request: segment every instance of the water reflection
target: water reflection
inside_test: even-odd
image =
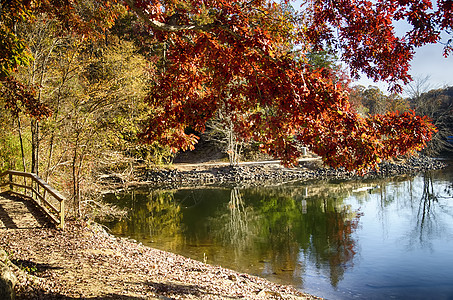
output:
[[[413,298],[436,295],[453,297],[452,275],[453,259],[450,252],[453,247],[453,200],[451,196],[452,171],[428,173],[413,177],[403,177],[386,180],[347,182],[321,182],[308,184],[296,184],[272,187],[238,188],[208,188],[169,190],[136,190],[126,194],[110,195],[105,199],[122,207],[131,208],[130,218],[121,221],[107,224],[115,234],[131,237],[151,246],[178,253],[203,261],[262,276],[277,282],[286,283],[327,298]]]
[[[151,241],[155,238],[159,239],[160,236],[170,236],[174,239],[174,243],[181,243],[184,239],[181,233],[182,219],[181,206],[174,198],[174,191],[151,191],[147,193],[143,193],[139,191],[132,191],[129,193],[118,195],[110,195],[109,201],[120,204],[122,208],[130,209],[127,220],[109,223],[113,232],[124,233],[137,237],[144,236]]]
[[[413,242],[417,241],[422,246],[432,249],[432,245],[431,241],[435,238],[447,234],[449,226],[444,223],[446,216],[451,216],[450,221],[452,220],[453,216],[452,206],[444,201],[453,201],[451,194],[451,186],[445,185],[444,190],[439,190],[435,183],[433,172],[426,172],[421,177],[422,181],[421,190],[418,194],[419,197],[414,199],[418,204],[416,216],[415,227],[413,231]]]
[[[417,230],[419,233],[419,238],[421,245],[429,238],[432,233],[436,231],[435,205],[438,201],[437,195],[434,189],[432,175],[428,172],[423,175],[423,193],[420,200],[419,207],[417,215],[418,219],[416,232]]]
[[[227,205],[229,213],[224,216],[229,219],[225,222],[225,226],[221,226],[222,230],[218,231],[224,233],[220,237],[224,242],[222,243],[232,245],[234,250],[240,252],[245,249],[245,246],[253,241],[247,239],[252,236],[247,234],[249,231],[248,224],[249,224],[247,215],[249,210],[245,208],[245,204],[240,192],[238,188],[233,188],[230,193],[230,200]],[[214,224],[216,220],[212,220]],[[222,216],[220,216],[220,219],[223,219]]]
[[[132,207],[130,218],[110,225],[114,233],[129,236],[147,243],[202,260],[207,257],[210,262],[290,283],[303,286],[303,277],[305,265],[310,262],[316,266],[318,270],[330,278],[331,284],[335,286],[342,280],[345,270],[353,266],[353,259],[356,252],[356,242],[352,235],[358,224],[360,212],[343,203],[344,196],[332,196],[321,192],[322,188],[313,188],[317,192],[308,196],[307,186],[296,187],[238,189],[237,187],[230,189],[210,189],[159,191],[135,191],[127,195],[118,195],[108,201],[116,201],[121,207]],[[198,251],[191,251],[195,247]]]

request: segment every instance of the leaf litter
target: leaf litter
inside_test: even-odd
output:
[[[175,254],[148,247],[129,239],[115,237],[109,234],[98,224],[87,221],[69,221],[64,231],[50,228],[12,229],[0,230],[0,246],[10,254],[10,260],[31,266],[26,269],[18,267],[15,271],[19,281],[16,287],[16,299],[321,299],[314,296],[303,293],[290,286],[279,285],[258,277],[207,264]],[[26,270],[33,270],[31,275]]]

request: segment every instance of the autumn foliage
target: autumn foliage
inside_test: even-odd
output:
[[[162,107],[161,112],[151,117],[145,136],[148,140],[160,140],[177,148],[188,148],[196,142],[196,136],[184,134],[187,127],[203,132],[206,121],[210,119],[219,107],[226,107],[235,120],[236,131],[244,138],[259,142],[262,150],[282,159],[287,164],[294,164],[300,154],[296,146],[298,142],[308,146],[331,166],[362,170],[373,166],[382,159],[421,149],[430,138],[434,129],[427,119],[408,113],[394,113],[363,118],[350,108],[347,91],[327,72],[311,69],[305,54],[322,45],[323,32],[317,31],[325,17],[316,10],[318,3],[314,3],[313,21],[309,30],[304,30],[301,22],[308,22],[301,17],[285,10],[285,6],[265,1],[242,2],[216,1],[209,4],[212,19],[209,30],[156,31],[163,41],[172,41],[168,48],[166,68],[156,80],[156,87],[149,95],[148,100],[151,105]],[[362,70],[378,79],[407,80],[407,69],[410,56],[396,50],[381,57],[375,55],[381,50],[368,47],[363,53],[353,46],[345,57],[373,58],[372,62],[352,60],[351,65],[356,70]],[[201,15],[203,6],[197,0],[190,4],[191,11],[178,11],[184,16]],[[357,34],[346,37],[352,42],[367,34],[356,29]],[[391,30],[383,20],[380,26],[387,34],[381,37],[384,41]],[[393,47],[375,40],[370,43],[384,49]],[[370,14],[365,14],[363,22],[374,20]],[[368,38],[377,38],[376,32],[368,32]],[[289,29],[284,20],[295,22]],[[160,11],[170,11],[166,6]],[[188,24],[187,20],[181,20],[182,24]]]
[[[206,123],[222,107],[234,122],[235,130],[241,138],[259,143],[262,150],[278,158],[288,165],[295,164],[300,155],[297,145],[303,143],[332,166],[363,170],[375,166],[380,160],[422,149],[435,130],[428,119],[409,113],[391,113],[363,118],[351,108],[341,74],[311,66],[308,54],[323,50],[342,49],[342,59],[348,63],[354,76],[363,70],[370,78],[392,82],[395,91],[410,80],[408,72],[414,48],[427,43],[439,42],[441,32],[451,30],[453,8],[450,0],[438,1],[437,10],[433,10],[430,0],[393,1],[379,1],[375,2],[351,0],[337,1],[314,0],[303,3],[299,12],[293,10],[288,0],[280,3],[264,0],[191,0],[187,1],[169,0],[153,1],[137,0],[91,1],[37,1],[39,9],[48,11],[76,33],[93,36],[106,32],[120,13],[122,5],[140,19],[148,38],[153,41],[154,50],[147,54],[150,62],[159,66],[146,99],[156,110],[145,126],[142,138],[150,142],[158,141],[175,149],[189,149],[198,141],[195,135],[186,133],[188,128],[197,132],[204,132]],[[403,37],[396,37],[392,21],[406,20],[413,28]],[[451,44],[446,43],[445,56],[451,51]]]
[[[17,115],[22,112],[37,119],[50,116],[51,112],[49,108],[43,104],[36,100],[36,91],[32,88],[26,86],[16,80],[12,77],[8,77],[2,81],[2,85],[0,87],[0,93],[1,97],[5,99],[5,107],[11,111],[13,115]]]
[[[406,0],[374,1],[341,0],[337,1],[313,0],[308,8],[312,16],[312,20],[307,31],[309,39],[316,45],[326,43],[342,50],[344,59],[352,69],[353,75],[357,75],[358,71],[362,71],[374,80],[385,80],[394,84],[393,89],[400,92],[399,81],[405,84],[412,80],[408,72],[410,68],[410,61],[413,57],[415,48],[429,43],[444,42],[444,55],[447,56],[452,50],[453,40],[441,41],[442,33],[451,32],[453,25],[453,3],[449,0],[440,0],[435,3],[429,0]],[[400,36],[396,35],[393,23],[405,21],[409,29],[405,34]],[[335,34],[339,36],[335,39]]]

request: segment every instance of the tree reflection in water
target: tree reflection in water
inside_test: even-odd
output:
[[[121,196],[120,206],[133,208],[128,219],[110,225],[114,233],[133,237],[154,246],[202,260],[206,253],[208,262],[267,277],[276,279],[282,282],[303,286],[303,277],[309,267],[330,278],[331,284],[335,287],[342,280],[345,270],[353,266],[356,244],[353,234],[361,214],[342,202],[346,194],[316,192],[313,196],[307,195],[307,186],[266,187],[241,189],[236,187],[231,189],[191,189],[168,191],[143,191]]]
[[[214,216],[209,219],[212,235],[215,240],[226,248],[230,248],[236,254],[230,259],[237,265],[241,266],[249,265],[254,259],[261,267],[260,275],[268,277],[275,275],[281,280],[302,285],[302,277],[307,264],[313,265],[331,279],[332,286],[336,286],[343,276],[345,270],[353,265],[356,243],[352,236],[353,231],[357,228],[358,221],[360,214],[351,210],[350,206],[342,204],[342,200],[316,196],[307,197],[306,187],[278,188],[256,188],[244,189],[232,188],[226,210],[220,207]]]
[[[451,191],[451,186],[447,186],[442,190],[435,186],[432,172],[425,172],[423,175],[423,187],[420,199],[419,198],[417,217],[416,228],[415,232],[418,233],[418,239],[421,245],[429,246],[429,242],[435,237],[440,235],[442,230],[446,227],[441,224],[444,218],[438,216],[438,214],[445,214],[453,216],[453,212],[439,202],[445,200],[452,200]]]
[[[242,197],[238,188],[232,188],[230,195],[230,200],[228,203],[228,207],[230,215],[229,222],[225,224],[225,228],[230,240],[231,245],[236,249],[241,249],[246,243],[242,242],[247,235],[246,233],[248,230],[248,223],[247,212],[244,205],[244,201]]]
[[[452,195],[452,190],[449,176],[440,180],[438,171],[435,177],[433,171],[428,171],[415,176],[404,176],[390,180],[381,180],[378,194],[379,203],[378,212],[382,225],[387,235],[393,223],[392,218],[395,214],[401,217],[410,217],[410,231],[403,236],[409,249],[416,249],[420,247],[430,249],[434,240],[443,238],[450,233],[444,231],[449,227],[444,221],[453,217],[453,212],[452,207],[449,201],[453,200]]]
[[[118,195],[111,195],[106,200],[113,202],[121,208],[130,209],[130,213],[126,219],[111,223],[109,226],[114,233],[133,237],[140,240],[143,239],[148,243],[152,243],[156,240],[159,240],[162,236],[171,237],[173,244],[179,244],[183,238],[179,229],[182,221],[181,205],[175,202],[174,195],[174,191],[169,190],[143,191],[136,191],[132,190],[131,192]]]
[[[437,196],[434,190],[432,176],[429,172],[426,172],[423,177],[423,193],[420,200],[418,212],[417,216],[418,218],[417,227],[419,227],[419,239],[422,244],[424,240],[424,236],[431,235],[436,224],[435,215],[435,208],[434,204],[438,202]]]
[[[114,234],[131,237],[151,246],[181,254],[202,261],[206,254],[209,263],[261,276],[280,283],[288,283],[311,292],[327,291],[323,296],[334,299],[347,295],[372,295],[385,300],[394,293],[401,298],[409,298],[406,290],[413,286],[415,296],[424,288],[434,292],[442,285],[444,291],[450,291],[451,268],[453,261],[450,254],[453,228],[452,172],[448,170],[392,178],[341,182],[313,182],[309,184],[297,183],[271,187],[232,188],[204,187],[190,189],[134,191],[112,197],[111,201],[121,207],[132,209],[128,219],[108,224]],[[361,263],[355,264],[358,255]]]
[[[333,287],[336,287],[343,277],[345,270],[353,266],[353,259],[356,253],[356,243],[352,234],[357,227],[361,214],[356,211],[352,211],[350,206],[344,205],[340,199],[330,199],[315,197],[311,197],[307,211],[307,218],[304,218],[306,233],[310,233],[310,240],[306,240],[302,243],[305,245],[304,251],[312,261],[316,262],[316,266],[319,266],[320,271],[327,272]]]

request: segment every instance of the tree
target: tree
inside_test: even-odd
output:
[[[416,101],[419,101],[422,94],[427,92],[433,89],[433,87],[430,83],[430,77],[431,76],[428,75],[424,76],[418,76],[411,82],[406,86],[406,90],[405,91],[408,96],[412,99]]]
[[[453,135],[453,87],[450,87],[442,89],[433,89],[428,91],[423,87],[427,85],[425,80],[417,80],[415,85],[412,86],[412,97],[408,99],[412,109],[418,113],[425,115],[432,119],[434,124],[438,130],[434,135],[432,139],[424,150],[427,154],[434,155],[446,150],[452,151],[452,146],[447,141],[447,137]]]
[[[356,110],[361,111],[362,115],[368,115],[383,114],[394,111],[409,111],[409,105],[407,101],[403,99],[400,95],[393,93],[389,95],[385,95],[379,88],[374,86],[370,86],[367,88],[359,85],[352,88],[349,98],[350,101]]]
[[[84,183],[94,181],[92,171],[103,167],[104,157],[105,152],[123,151],[135,144],[127,136],[134,132],[143,115],[150,112],[148,108],[136,104],[137,100],[145,96],[144,88],[147,81],[146,62],[142,56],[136,53],[136,49],[132,42],[122,41],[113,36],[108,39],[109,48],[104,41],[95,43],[87,41],[81,45],[75,40],[66,46],[66,55],[60,59],[61,65],[60,72],[61,80],[57,81],[64,85],[61,92],[64,96],[57,95],[55,105],[59,103],[59,117],[47,124],[51,141],[58,137],[60,145],[60,158],[55,158],[56,161],[65,161],[60,166],[64,174],[70,174],[69,187],[72,192],[73,202],[73,210],[76,215],[81,215],[81,203],[86,192]],[[65,79],[70,72],[72,78]],[[53,130],[58,123],[58,131]],[[49,153],[49,164],[51,155]]]
[[[145,88],[152,73],[151,66],[138,51],[133,42],[119,39],[114,33],[105,35],[102,39],[90,39],[65,32],[61,21],[44,15],[34,17],[33,22],[17,22],[15,32],[18,38],[26,42],[29,46],[28,52],[33,59],[28,65],[18,65],[14,71],[2,81],[0,86],[1,128],[6,130],[0,135],[0,142],[4,147],[0,152],[1,168],[19,166],[17,162],[17,153],[22,153],[23,170],[43,174],[45,179],[68,193],[73,205],[69,206],[76,215],[80,215],[81,202],[89,189],[83,183],[88,179],[92,188],[96,176],[92,171],[102,169],[105,164],[105,157],[116,151],[126,152],[137,147],[138,142],[136,136],[144,117],[152,110],[141,101],[146,95]],[[22,151],[17,151],[16,138],[18,132]],[[114,163],[109,159],[109,168],[115,168]],[[128,166],[127,159],[122,159],[122,165]],[[153,147],[140,147],[145,150]],[[23,128],[30,128],[29,132]]]
[[[264,1],[242,2],[216,2],[208,9],[209,21],[204,23],[196,23],[194,18],[206,12],[194,0],[188,7],[168,6],[159,10],[160,4],[155,4],[156,15],[147,16],[150,26],[162,40],[170,41],[166,55],[167,62],[165,70],[156,81],[156,88],[152,90],[147,99],[150,104],[162,107],[161,112],[151,118],[144,137],[150,140],[160,140],[177,148],[191,147],[196,141],[196,136],[185,134],[185,128],[190,127],[203,132],[205,124],[221,106],[230,112],[238,111],[238,117],[233,118],[234,129],[245,140],[252,139],[261,142],[263,151],[283,159],[286,164],[293,164],[300,154],[295,146],[297,141],[309,146],[311,150],[323,157],[325,162],[334,167],[343,166],[350,169],[363,169],[375,165],[379,160],[421,148],[430,137],[433,129],[427,120],[408,113],[376,116],[366,119],[361,118],[350,109],[346,94],[323,69],[310,69],[305,54],[314,44],[321,47],[321,42],[310,35],[312,31],[305,31],[300,25],[305,22],[286,17],[280,5]],[[376,66],[393,78],[407,79],[400,68],[404,68],[404,64],[385,65]],[[154,22],[159,14],[162,20],[172,17],[177,10],[181,17],[179,26]],[[280,18],[295,25],[288,31],[281,27],[273,31]],[[321,17],[315,8],[313,15],[315,21],[320,22]],[[358,69],[369,70],[367,65],[352,64]],[[298,44],[299,49],[281,46]],[[372,53],[363,52],[364,57],[371,57]],[[314,22],[310,28],[315,30],[318,23]]]
[[[441,0],[434,10],[430,1],[380,1],[375,3],[358,0],[344,0],[333,3],[325,0],[312,0],[303,4],[301,13],[295,13],[287,1],[280,3],[264,0],[246,1],[212,0],[106,1],[91,2],[87,0],[66,2],[40,1],[39,9],[56,16],[71,30],[91,36],[105,35],[122,3],[137,15],[149,30],[140,31],[153,39],[160,55],[148,57],[159,61],[160,69],[145,100],[158,111],[151,116],[142,137],[150,142],[161,142],[176,149],[193,147],[197,137],[184,131],[189,127],[198,132],[203,132],[207,123],[222,106],[233,115],[234,131],[245,141],[252,139],[261,143],[261,150],[283,159],[285,164],[294,164],[299,154],[296,145],[299,141],[324,158],[330,166],[362,170],[376,165],[381,159],[421,149],[431,137],[434,128],[428,120],[411,113],[390,113],[363,118],[350,108],[347,91],[324,68],[312,68],[307,53],[342,48],[342,59],[348,63],[354,76],[361,70],[376,80],[388,80],[396,91],[399,82],[406,83],[411,79],[407,72],[414,48],[425,44],[439,41],[441,32],[447,32],[453,28],[453,9],[451,1]],[[392,21],[405,20],[412,26],[405,38],[395,36]],[[451,51],[451,40],[445,45],[445,56]],[[336,40],[334,31],[339,32]]]
[[[224,107],[217,110],[216,115],[211,118],[207,123],[208,133],[208,139],[212,140],[220,145],[222,150],[228,155],[229,161],[231,166],[237,166],[240,160],[243,153],[244,147],[246,144],[243,139],[239,136],[234,129],[234,125],[233,118],[237,118],[237,112],[226,111]]]

